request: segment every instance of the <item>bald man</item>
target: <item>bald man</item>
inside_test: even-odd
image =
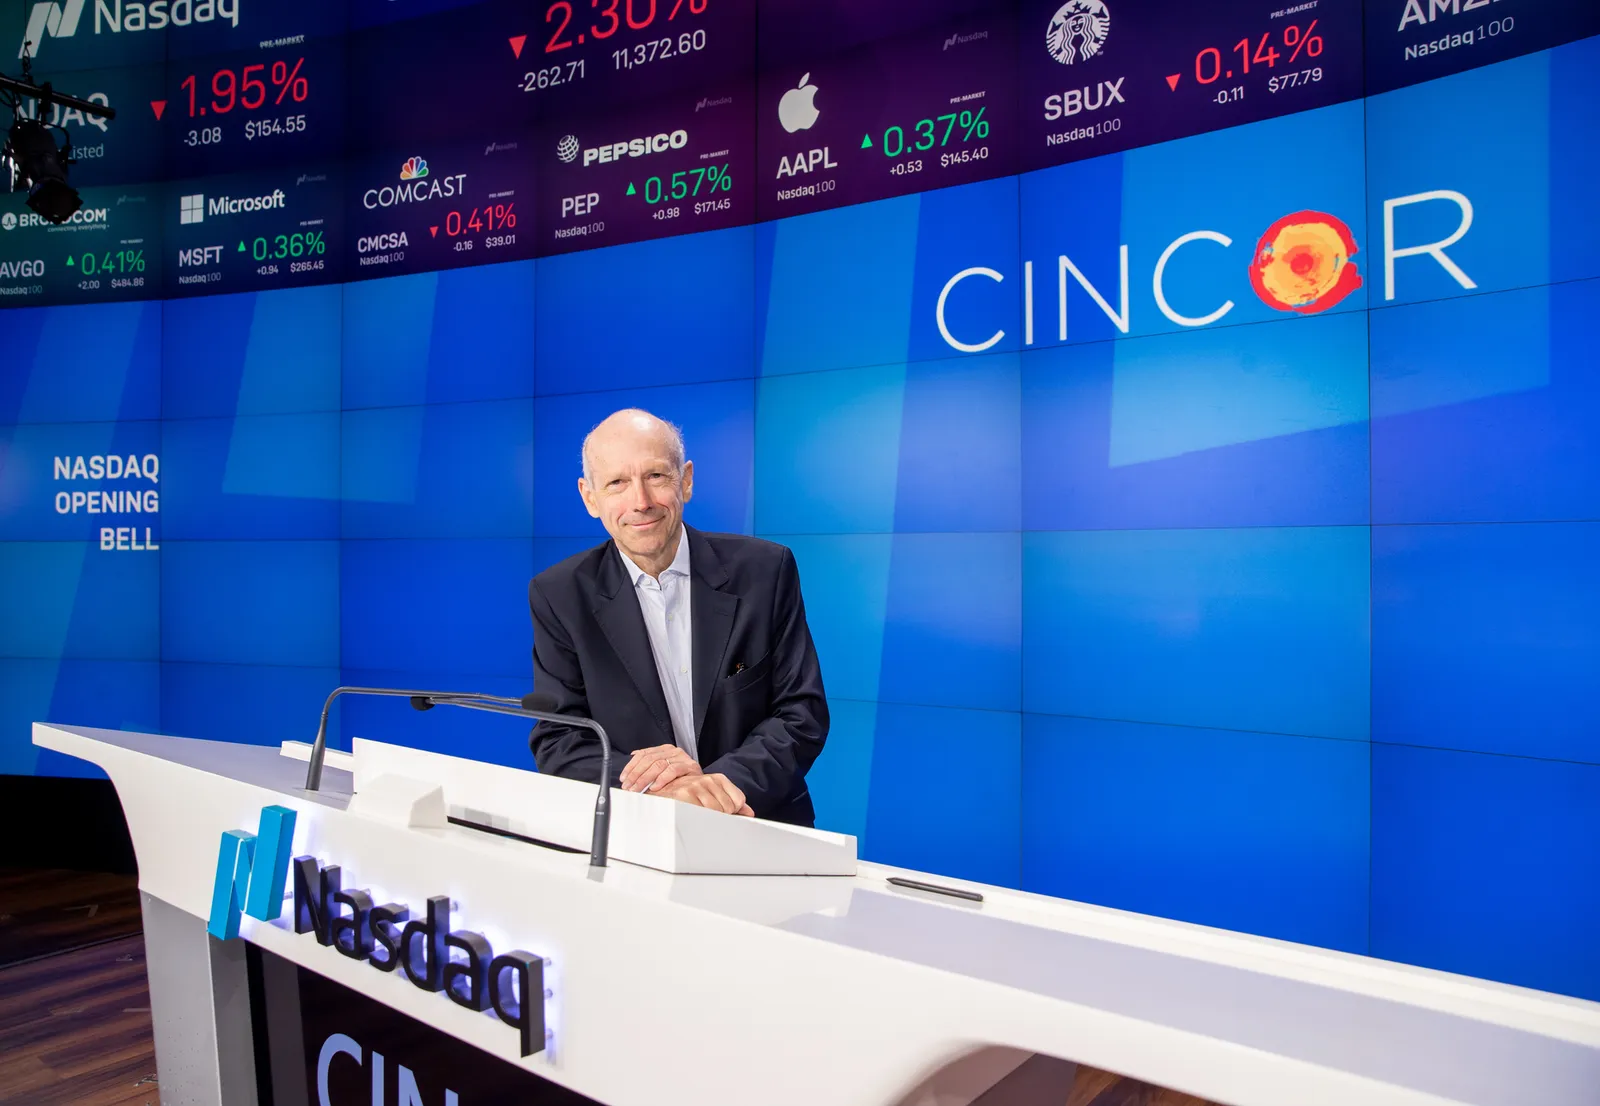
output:
[[[692,497],[694,472],[676,428],[644,410],[619,410],[594,428],[584,442],[578,491],[590,515],[600,520],[611,540],[545,570],[530,583],[535,691],[554,696],[556,711],[586,715],[602,723],[621,757],[613,759],[613,784],[720,811],[812,826],[815,814],[804,776],[824,746],[829,720],[818,660],[808,629],[795,559],[786,547],[747,536],[703,533],[683,524],[683,509]],[[589,731],[542,723],[534,728],[533,747],[539,771],[597,783],[600,752]]]

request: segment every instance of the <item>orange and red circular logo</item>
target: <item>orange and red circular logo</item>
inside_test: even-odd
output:
[[[1343,300],[1363,283],[1352,258],[1359,250],[1348,227],[1339,219],[1326,213],[1308,210],[1284,216],[1267,229],[1259,241],[1250,267],[1250,278],[1257,295],[1270,307],[1307,314],[1321,312]]]

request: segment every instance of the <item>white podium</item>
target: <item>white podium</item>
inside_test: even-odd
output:
[[[102,766],[117,787],[138,857],[162,1103],[255,1106],[269,1094],[275,1106],[473,1106],[515,1100],[638,1106],[748,1102],[802,1106],[948,1106],[1065,1103],[1091,1069],[1229,1106],[1593,1106],[1600,1101],[1600,1004],[856,861],[853,838],[710,813],[660,798],[615,794],[610,868],[591,871],[586,857],[594,786],[361,740],[350,758],[330,756],[321,792],[305,793],[297,751],[35,723],[34,743]],[[893,875],[980,892],[982,903],[894,887]],[[454,967],[454,997],[427,980],[430,947]],[[525,1008],[510,1001],[516,962],[541,984]],[[212,937],[219,918],[234,921],[243,940]],[[379,931],[415,957],[396,966]],[[504,970],[471,975],[478,956]],[[438,934],[423,919],[449,919]]]

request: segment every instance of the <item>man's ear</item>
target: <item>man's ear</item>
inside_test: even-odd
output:
[[[686,504],[692,498],[693,482],[693,461],[686,461],[682,473],[682,499]]]
[[[600,513],[593,500],[592,492],[585,480],[581,476],[577,482],[579,493],[589,515],[595,518],[600,518]]]

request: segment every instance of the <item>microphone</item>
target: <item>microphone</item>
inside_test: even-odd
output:
[[[610,785],[609,770],[611,751],[608,735],[598,722],[583,716],[563,714],[548,709],[553,702],[548,696],[532,693],[521,700],[476,693],[357,687],[339,687],[332,692],[325,702],[308,766],[305,791],[319,791],[326,748],[327,719],[333,700],[343,694],[356,694],[408,698],[413,709],[425,712],[440,704],[526,718],[534,720],[589,729],[595,733],[601,744],[601,774],[594,816],[590,856],[591,867],[607,867],[609,839]]]

